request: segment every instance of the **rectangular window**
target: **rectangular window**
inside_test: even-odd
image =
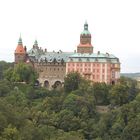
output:
[[[118,68],[118,64],[115,64],[115,68]]]
[[[115,78],[115,71],[112,71],[112,78]]]
[[[115,65],[116,64],[112,64],[113,69]]]

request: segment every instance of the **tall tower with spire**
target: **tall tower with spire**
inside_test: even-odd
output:
[[[84,29],[80,36],[80,43],[77,47],[77,53],[93,53],[93,47],[91,43],[91,35],[88,29],[88,24],[89,23],[85,22],[84,27]]]
[[[24,49],[23,45],[21,36],[20,36],[18,41],[18,45],[17,46],[14,54],[15,56],[15,62],[16,64],[20,62],[25,62],[26,60],[26,46]]]

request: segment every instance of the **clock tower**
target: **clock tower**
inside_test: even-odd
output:
[[[84,29],[80,36],[80,43],[77,47],[77,53],[93,53],[93,47],[91,43],[91,35],[89,31],[88,30],[88,26],[87,22],[85,22],[84,27]]]

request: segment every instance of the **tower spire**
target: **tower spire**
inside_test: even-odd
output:
[[[86,19],[84,26],[84,30],[87,30],[88,32],[88,24]]]
[[[22,43],[21,32],[20,35],[18,42],[18,45],[22,45]]]
[[[86,20],[84,24],[84,29],[82,33],[80,34],[83,35],[91,35],[88,29],[88,24]]]

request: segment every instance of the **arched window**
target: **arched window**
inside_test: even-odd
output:
[[[44,83],[44,87],[49,88],[49,81],[45,80]]]
[[[59,81],[55,81],[54,85],[53,86],[54,89],[60,89],[62,87],[62,83]]]

